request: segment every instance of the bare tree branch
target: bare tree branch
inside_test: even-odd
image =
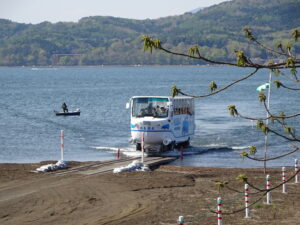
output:
[[[236,84],[237,83],[247,79],[255,74],[259,69],[257,67],[254,71],[242,78],[233,82],[226,86],[220,89],[209,94],[202,95],[196,96],[198,95],[193,95],[185,93],[180,90],[178,90],[179,93],[183,95],[192,97],[197,98],[199,98],[211,96],[225,90],[230,87]]]
[[[274,157],[265,159],[266,158],[258,158],[252,157],[248,155],[244,156],[247,157],[249,159],[257,161],[269,161],[284,157],[293,153],[299,150],[300,150],[300,148],[298,146],[294,146],[295,148],[294,150],[284,154]]]

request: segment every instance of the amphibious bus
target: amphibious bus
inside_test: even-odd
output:
[[[150,96],[133,96],[127,104],[127,108],[130,108],[131,112],[131,119],[130,123],[131,133],[131,142],[136,145],[136,150],[141,150],[144,146],[144,151],[149,155],[154,155],[166,151],[171,150],[180,145],[188,146],[190,142],[190,138],[194,135],[195,127],[195,113],[194,98],[190,97],[184,97]]]

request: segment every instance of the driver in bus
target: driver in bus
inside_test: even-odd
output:
[[[155,110],[152,103],[150,103],[146,109],[147,116],[148,115],[153,115],[153,114]]]

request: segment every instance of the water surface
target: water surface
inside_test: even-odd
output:
[[[0,162],[37,162],[45,160],[57,160],[60,156],[60,130],[65,130],[65,159],[82,161],[111,159],[115,157],[115,153],[118,148],[128,152],[133,152],[135,148],[127,142],[130,137],[129,112],[124,106],[131,96],[140,95],[170,95],[170,87],[175,84],[184,91],[195,94],[204,94],[209,93],[209,83],[213,80],[221,87],[247,74],[250,70],[240,68],[218,67],[105,67],[97,68],[0,68],[0,118],[0,154]],[[177,160],[174,164],[181,165],[231,167],[261,167],[262,163],[257,163],[247,160],[242,160],[238,154],[249,145],[258,145],[258,156],[263,156],[264,137],[255,127],[255,123],[230,116],[227,109],[227,105],[234,104],[241,113],[247,115],[257,114],[261,116],[266,116],[262,106],[258,101],[258,95],[256,87],[268,81],[268,71],[262,71],[250,80],[244,81],[220,94],[196,100],[196,134],[191,143],[192,148],[185,150],[191,154],[202,153],[185,157],[183,161]],[[298,107],[297,103],[298,93],[289,94],[283,90],[279,91],[272,87],[271,92],[271,108],[275,113],[284,110],[286,114],[296,112]],[[270,134],[269,151],[271,156],[289,151],[290,145],[282,138],[275,138]],[[79,108],[82,112],[79,117],[56,117],[52,110],[59,110],[63,102],[67,103],[70,111]],[[295,157],[300,157],[298,153],[283,159],[270,162],[270,166],[292,165]],[[293,125],[299,125],[299,120],[293,119]]]

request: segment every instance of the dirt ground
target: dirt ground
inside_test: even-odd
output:
[[[223,200],[223,225],[265,225],[300,224],[300,184],[294,184],[294,179],[287,184],[288,195],[281,193],[281,187],[271,192],[272,205],[265,204],[265,197],[251,207],[251,219],[245,219],[245,210],[232,214],[231,213],[243,208],[244,201],[243,184],[235,179],[240,174],[246,174],[249,178],[249,182],[260,188],[264,188],[264,175],[262,170],[256,169],[233,169],[162,166],[152,172],[129,172],[117,174],[110,173],[87,176],[78,174],[57,175],[49,173],[31,173],[41,164],[0,164],[0,225],[25,225],[29,224],[44,225],[50,224],[63,225],[98,225],[102,224],[117,225],[142,225],[146,224],[175,225],[179,216],[184,216],[185,224],[217,224],[217,215],[211,211],[216,211],[216,199],[221,196]],[[273,187],[280,182],[280,171],[275,168],[268,172],[271,174],[271,183]],[[251,194],[257,191],[250,187],[250,203],[261,198],[261,193]],[[215,181],[227,181],[229,189],[225,187],[219,192]],[[83,163],[73,162],[71,166],[81,165]],[[287,178],[291,175],[291,171],[287,173]]]

